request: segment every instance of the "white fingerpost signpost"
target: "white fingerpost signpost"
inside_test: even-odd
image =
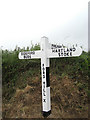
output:
[[[66,47],[60,45],[50,44],[47,37],[45,37],[45,36],[41,38],[41,45],[40,43],[41,50],[34,51],[20,52],[19,55],[19,59],[41,59],[41,65],[42,81],[42,108],[43,116],[46,117],[50,115],[51,111],[51,107],[50,92],[50,85],[49,72],[50,62],[50,58],[56,58],[65,57],[69,57],[80,56],[82,52],[82,49],[79,47],[74,47],[74,46],[70,48],[66,48]]]

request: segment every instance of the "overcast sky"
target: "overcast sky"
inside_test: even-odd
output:
[[[31,40],[35,45],[35,43],[39,43],[42,36],[44,36],[48,37],[50,42],[53,43],[63,44],[65,45],[69,44],[73,45],[74,44],[78,44],[78,46],[82,46],[84,50],[87,50],[88,48],[88,1],[90,0],[1,0],[0,3],[0,46],[4,46],[1,48],[6,49],[13,50],[17,44],[20,48],[21,47],[31,46]]]

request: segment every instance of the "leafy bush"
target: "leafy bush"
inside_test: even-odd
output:
[[[20,51],[26,51],[25,49],[21,49],[17,47],[14,51],[8,51],[6,50],[2,51],[2,70],[3,82],[2,80],[3,86],[3,96],[7,98],[8,94],[7,95],[7,90],[11,95],[11,93],[13,94],[17,86],[17,81],[19,81],[20,76],[23,72],[23,75],[26,71],[26,77],[30,76],[33,77],[33,75],[37,74],[40,68],[40,60],[20,60],[18,59],[18,55]],[[83,54],[79,57],[68,58],[50,59],[50,73],[55,74],[53,75],[61,76],[61,78],[62,78],[67,75],[70,76],[68,77],[74,80],[72,81],[77,81],[79,89],[80,88],[84,88],[86,89],[85,85],[88,83],[89,76],[88,76],[90,73],[88,71],[88,66],[90,66],[90,63],[88,62],[90,58],[90,51],[89,53],[83,52]],[[37,44],[34,46],[33,44],[30,50],[40,50],[40,46],[41,45]],[[29,47],[27,47],[27,50],[29,50]],[[26,78],[25,80],[24,84],[26,82]],[[21,80],[23,81],[23,79]],[[21,83],[23,84],[23,82]]]

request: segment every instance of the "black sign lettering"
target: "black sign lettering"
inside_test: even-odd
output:
[[[43,95],[46,96],[45,93],[45,82],[43,82]]]
[[[45,68],[43,63],[42,65],[42,70],[43,78],[45,78]]]
[[[45,86],[45,82],[43,82],[43,96],[46,96]],[[46,99],[44,97],[43,102],[46,102]]]
[[[29,55],[24,55],[24,59],[30,59],[32,57]]]
[[[67,50],[68,51],[69,51],[68,47]]]
[[[58,53],[58,54],[60,58],[60,53]]]
[[[62,46],[60,45],[51,44],[51,49],[56,48],[62,48]]]
[[[64,56],[69,57],[67,56],[72,56],[72,53],[77,50],[76,49],[75,47],[71,48],[60,48],[62,49],[58,48],[60,49],[56,48],[55,49],[55,45],[53,45],[54,49],[53,47],[52,52],[57,53],[58,53],[59,57],[62,56],[63,57]]]
[[[70,48],[70,51],[72,51],[72,48]]]
[[[62,46],[58,45],[57,44],[57,48],[62,48]]]
[[[70,52],[70,56],[72,56],[72,52]]]
[[[60,49],[58,49],[58,52],[60,52]]]
[[[61,49],[61,52],[63,52],[63,49]]]
[[[30,54],[34,55],[35,53],[35,51],[30,51],[26,52],[21,52],[21,55],[32,55]]]
[[[65,51],[64,54],[65,57],[67,55]]]
[[[63,52],[61,52],[61,56],[63,56]]]
[[[45,78],[45,75],[43,75],[43,78]]]
[[[73,50],[74,51],[77,49],[74,47]]]
[[[67,52],[67,56],[69,56],[69,52]]]
[[[57,53],[57,48],[56,51]]]
[[[64,48],[64,52],[67,52],[65,50]]]
[[[43,99],[43,102],[46,102],[46,99]]]

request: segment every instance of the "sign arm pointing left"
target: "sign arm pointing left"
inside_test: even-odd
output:
[[[28,51],[20,52],[18,57],[20,58],[18,59],[40,59],[42,55],[42,51],[40,50],[36,50],[38,51]]]

